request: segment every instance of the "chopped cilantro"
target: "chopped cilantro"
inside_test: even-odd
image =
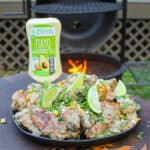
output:
[[[120,124],[120,128],[123,129],[124,129],[126,125],[125,122],[121,122]]]
[[[142,140],[144,135],[144,132],[141,131],[137,133],[137,138],[140,140]]]
[[[104,121],[104,116],[103,118],[102,114],[98,116],[97,117],[97,121],[103,123]]]
[[[122,109],[125,109],[129,107],[131,103],[131,100],[127,99],[125,100],[124,101],[122,107]]]

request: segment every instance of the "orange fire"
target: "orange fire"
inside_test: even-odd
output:
[[[68,59],[68,64],[69,62],[70,68],[68,70],[69,73],[78,73],[76,72],[86,73],[87,69],[87,61],[85,58],[83,61],[77,60]]]

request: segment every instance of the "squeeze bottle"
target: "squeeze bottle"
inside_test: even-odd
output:
[[[29,20],[28,20],[26,24],[26,28],[28,40],[29,48],[29,63],[28,74],[35,80],[39,82],[49,81],[49,82],[53,81],[59,77],[61,75],[62,71],[61,63],[60,58],[60,38],[61,28],[61,24],[59,20],[55,18],[34,18]]]

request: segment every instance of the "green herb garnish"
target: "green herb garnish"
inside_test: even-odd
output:
[[[142,140],[144,135],[144,133],[145,132],[142,131],[138,132],[137,137],[139,140]]]

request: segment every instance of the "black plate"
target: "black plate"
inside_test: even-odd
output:
[[[114,140],[120,139],[125,136],[129,134],[129,133],[135,129],[138,124],[140,122],[136,122],[138,123],[136,124],[131,128],[125,131],[111,136],[98,138],[94,139],[76,139],[60,140],[54,139],[42,136],[33,135],[33,134],[21,126],[19,125],[18,124],[14,118],[14,114],[13,112],[12,119],[13,117],[13,122],[14,122],[16,126],[21,132],[22,133],[30,138],[35,141],[39,143],[42,143],[48,145],[60,147],[68,147],[66,146],[73,147],[90,147],[96,145],[103,144],[101,143],[116,141]]]

